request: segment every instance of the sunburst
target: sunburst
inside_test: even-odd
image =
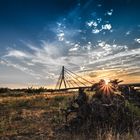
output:
[[[107,95],[108,95],[113,92],[113,87],[111,83],[110,84],[110,80],[106,79],[105,79],[101,81],[100,88],[99,90],[103,93]]]

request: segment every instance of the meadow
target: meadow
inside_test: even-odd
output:
[[[59,95],[59,94],[48,95],[44,93],[39,95],[24,95],[24,93],[21,93],[21,95],[17,97],[12,96],[0,97],[0,139],[10,139],[8,140],[17,139],[33,139],[31,140],[40,139],[57,139],[57,137],[55,133],[55,129],[57,129],[61,126],[63,125],[64,121],[60,111],[60,108],[64,108],[69,97],[73,95],[69,94],[64,94]]]
[[[91,139],[104,140],[121,140],[119,139],[128,140],[139,140],[140,135],[137,132],[132,134],[133,133],[126,132],[128,133],[118,134],[120,133],[116,134],[110,128],[110,130],[103,133],[101,133],[100,128],[97,132],[96,137],[95,139],[94,131],[93,132],[91,131],[89,135],[80,132],[79,133],[75,133],[67,131],[65,131],[65,121],[64,116],[60,110],[63,109],[67,109],[69,100],[77,96],[77,92],[73,92],[69,93],[66,92],[62,93],[55,93],[51,94],[51,93],[29,94],[22,92],[16,92],[16,94],[14,91],[7,93],[1,93],[0,100],[0,139],[3,140],[67,140],[87,140]]]

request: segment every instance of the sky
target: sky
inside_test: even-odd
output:
[[[0,87],[4,87],[17,88],[33,86],[51,86],[56,84],[58,78],[63,65],[68,69],[92,81],[96,81],[107,78],[110,79],[118,78],[127,83],[132,82],[140,82],[140,7],[140,0],[50,0],[0,0]]]

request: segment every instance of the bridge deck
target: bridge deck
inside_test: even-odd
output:
[[[119,84],[120,88],[122,86],[127,86],[140,87],[140,83],[130,83],[128,84]],[[52,91],[60,91],[71,90],[78,89],[81,87],[72,87],[68,88],[55,89]],[[91,86],[82,86],[81,88],[91,88]]]

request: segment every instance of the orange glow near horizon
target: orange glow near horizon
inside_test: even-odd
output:
[[[99,79],[103,79],[107,82],[109,82],[109,80],[120,79],[118,80],[123,80],[122,84],[123,82],[124,84],[131,83],[140,83],[140,74],[128,74],[120,71],[114,70],[95,70],[97,71],[94,71],[84,72],[79,75],[82,76],[87,79],[87,80],[97,82],[101,80]]]

